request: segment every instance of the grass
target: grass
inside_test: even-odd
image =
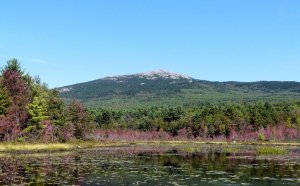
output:
[[[0,152],[0,158],[3,157],[17,157],[21,158],[26,157],[24,158],[29,157],[34,158],[49,157],[49,154],[59,157],[66,156],[72,154],[72,151],[56,151],[54,152],[50,151],[40,152],[36,152],[30,151],[30,153],[14,153]]]
[[[19,143],[4,143],[0,144],[0,152],[15,151],[36,151],[51,150],[55,151],[62,150],[68,150],[74,148],[74,145],[68,144],[59,143],[51,144],[37,144]]]
[[[282,148],[276,147],[271,147],[266,146],[262,147],[259,147],[258,150],[257,149],[259,155],[284,155],[288,154],[288,150],[281,147]]]
[[[129,143],[119,142],[95,142],[89,141],[91,142],[72,141],[74,142],[66,143],[48,143],[50,144],[42,143],[36,143],[32,144],[30,143],[0,143],[0,152],[13,152],[24,151],[33,152],[52,151],[65,151],[77,149],[94,148],[107,147],[111,147],[129,145]]]
[[[259,145],[263,146],[267,145],[282,146],[300,146],[300,143],[290,142],[258,142],[260,141],[254,142],[236,142],[218,141],[195,141],[191,140],[191,141],[184,140],[180,141],[181,140],[166,141],[162,141],[153,140],[149,141],[137,141],[132,143],[137,144],[163,144],[174,145],[174,146],[182,144],[197,144],[201,145],[202,144],[221,145]]]
[[[300,143],[265,143],[259,142],[251,143],[235,142],[237,143],[231,142],[216,142],[194,141],[104,141],[100,142],[90,141],[74,141],[67,143],[48,143],[50,144],[36,143],[33,144],[29,143],[0,143],[0,152],[16,152],[23,151],[32,152],[55,151],[68,151],[78,149],[94,148],[113,147],[121,146],[140,145],[166,145],[170,146],[191,145],[195,145],[199,147],[198,145],[218,145],[223,146],[230,145],[234,146],[247,145],[255,145],[262,146],[258,148],[259,154],[283,154],[287,152],[281,148],[268,147],[269,145],[285,147],[286,146],[300,146]],[[191,149],[187,149],[187,151],[192,151]]]

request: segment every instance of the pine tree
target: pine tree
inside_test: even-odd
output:
[[[30,88],[26,84],[26,83],[22,78],[23,73],[17,60],[14,59],[7,62],[7,64],[3,70],[2,68],[1,80],[0,84],[3,89],[7,93],[5,93],[7,97],[6,99],[11,100],[11,104],[6,108],[5,115],[5,122],[2,122],[2,130],[5,131],[5,140],[15,140],[20,135],[21,129],[25,127],[26,123],[28,120],[28,115],[27,106],[30,101]]]
[[[48,95],[45,89],[44,91],[43,89],[40,85],[36,85],[38,86],[35,86],[35,94],[33,98],[31,103],[28,106],[28,110],[30,118],[29,123],[32,127],[32,125],[36,127],[36,129],[40,129],[44,126],[42,126],[42,122],[49,119],[49,117],[47,111],[47,99]]]
[[[65,125],[66,121],[64,112],[64,108],[65,106],[63,100],[60,98],[59,93],[58,91],[54,89],[55,90],[50,90],[48,91],[47,104],[47,111],[49,118],[49,119],[54,125],[59,126],[61,127]]]
[[[10,100],[6,91],[6,90],[1,87],[0,88],[0,115],[2,115],[6,113],[7,109],[11,104],[11,100]]]

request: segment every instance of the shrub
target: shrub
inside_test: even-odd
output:
[[[265,141],[266,139],[264,135],[265,134],[259,133],[258,136],[258,140],[261,141]]]

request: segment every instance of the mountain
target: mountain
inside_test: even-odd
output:
[[[284,101],[300,101],[300,82],[294,82],[269,81],[249,82],[214,82],[195,79],[189,76],[169,72],[162,70],[154,71],[130,75],[108,77],[88,82],[57,88],[63,99],[68,101],[74,98],[78,99],[88,106],[91,107],[116,108],[131,108],[139,106],[160,106],[164,105],[173,106],[193,106],[201,104],[214,103],[237,103],[263,101],[281,102]]]

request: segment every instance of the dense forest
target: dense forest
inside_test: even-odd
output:
[[[56,141],[64,142],[73,138],[84,139],[86,138],[86,134],[91,131],[93,125],[89,117],[88,111],[78,102],[74,100],[67,105],[64,104],[57,91],[48,89],[46,84],[42,84],[39,78],[34,78],[27,74],[21,69],[20,64],[16,59],[8,60],[7,65],[2,68],[0,76],[0,141],[36,141],[38,140],[47,142]]]
[[[40,79],[32,77],[21,69],[20,64],[16,59],[12,59],[2,68],[0,76],[0,141],[22,141],[65,142],[75,139],[80,139],[84,140],[89,139],[99,140],[122,139],[122,136],[128,136],[123,139],[189,139],[222,140],[238,140],[242,141],[257,140],[265,141],[270,140],[290,141],[300,139],[300,102],[293,101],[285,102],[273,102],[225,103],[210,103],[187,107],[181,106],[162,106],[127,108],[120,109],[103,107],[104,108],[92,108],[86,109],[82,104],[75,100],[64,102],[60,97],[59,91],[55,89],[48,89],[46,84],[41,83]]]
[[[118,129],[147,131],[166,132],[172,136],[187,139],[220,139],[243,140],[294,140],[299,139],[300,119],[300,103],[291,104],[289,103],[283,103],[271,104],[267,102],[259,102],[254,104],[227,104],[205,105],[193,108],[185,109],[181,107],[163,107],[141,108],[128,111],[124,110],[98,109],[91,110],[91,114],[98,128],[105,129]]]

